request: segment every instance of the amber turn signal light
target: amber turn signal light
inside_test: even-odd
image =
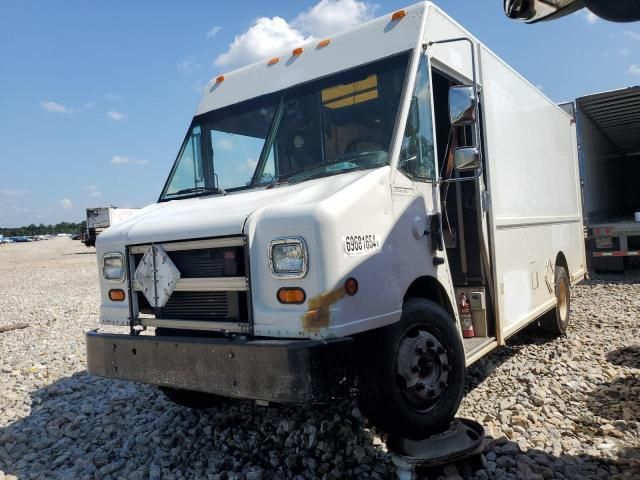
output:
[[[125,297],[125,293],[123,290],[119,289],[111,289],[113,290],[109,290],[108,294],[111,301],[124,301]]]
[[[350,277],[345,281],[344,290],[345,288],[345,293],[350,296],[354,296],[358,291],[358,283],[356,279],[352,277]]]
[[[278,301],[283,304],[300,304],[304,303],[306,299],[306,295],[305,291],[301,288],[297,287],[283,287],[278,290],[277,295]]]

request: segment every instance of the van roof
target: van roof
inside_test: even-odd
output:
[[[274,56],[278,61],[270,62],[268,58],[230,72],[213,79],[206,86],[196,114],[200,114],[245,100],[273,92],[380,59],[414,48],[420,40],[427,9],[434,6],[429,2],[422,2],[401,10],[405,15],[391,13],[382,16],[338,34],[326,38],[331,41],[327,44],[320,38],[298,46],[302,50],[297,56],[291,51],[286,51]]]

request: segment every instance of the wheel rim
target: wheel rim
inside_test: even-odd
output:
[[[569,289],[566,280],[562,279],[559,283],[557,305],[558,312],[560,320],[564,325],[568,321],[569,315],[569,300],[568,302]]]
[[[435,335],[423,329],[417,329],[406,333],[399,345],[396,361],[398,384],[403,397],[414,407],[423,410],[428,409],[437,403],[442,397],[448,386],[449,375],[451,364],[447,351]]]

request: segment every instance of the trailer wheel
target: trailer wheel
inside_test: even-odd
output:
[[[431,301],[423,299],[410,299],[404,303],[401,321],[368,333],[358,342],[360,366],[359,382],[360,402],[365,414],[375,426],[390,434],[415,439],[420,439],[448,428],[459,406],[463,394],[465,369],[465,358],[463,344],[454,320],[442,307]]]
[[[228,398],[213,394],[195,391],[179,389],[168,387],[160,386],[159,389],[170,401],[181,406],[196,410],[212,408],[228,400]]]
[[[557,299],[556,308],[544,316],[541,320],[541,324],[544,329],[549,332],[556,335],[562,335],[566,333],[570,320],[570,307],[571,301],[570,282],[567,270],[561,266],[555,266],[555,294]]]

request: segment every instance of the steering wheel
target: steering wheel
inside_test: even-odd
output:
[[[378,148],[372,149],[368,148],[361,151],[385,150],[380,142],[376,140],[372,139],[357,137],[351,141],[346,147],[344,153],[358,152],[362,150],[357,149],[357,145],[363,143],[376,145]]]

